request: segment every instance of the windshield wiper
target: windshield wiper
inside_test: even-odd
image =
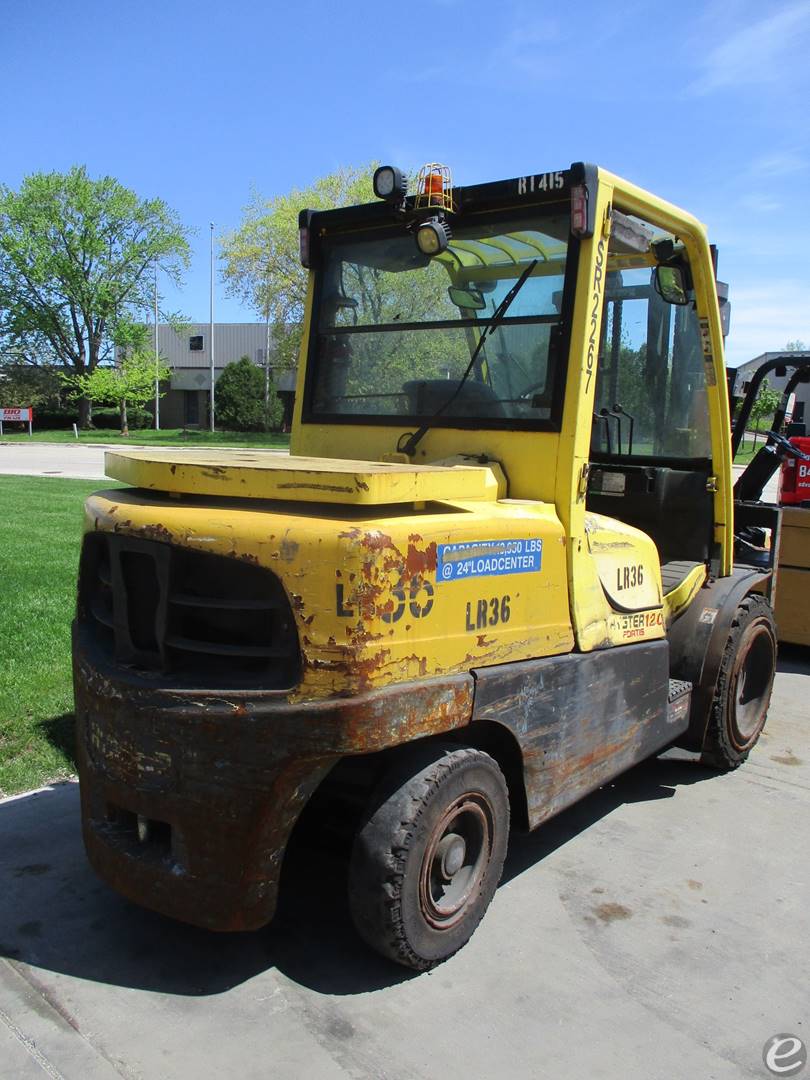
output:
[[[444,413],[457,398],[473,369],[476,360],[486,340],[502,322],[510,306],[538,263],[539,259],[534,259],[524,270],[514,285],[504,297],[484,326],[468,365],[454,392],[416,432],[409,434],[406,442],[400,446],[404,435],[398,441],[397,450],[412,458],[418,444],[432,425],[433,421]]]

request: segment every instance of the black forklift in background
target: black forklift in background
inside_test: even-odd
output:
[[[787,377],[772,425],[764,443],[735,482],[735,562],[772,570],[771,591],[779,640],[784,643],[810,646],[810,499],[796,479],[810,476],[810,456],[807,452],[807,428],[803,418],[786,423],[790,401],[798,386],[810,382],[810,356],[798,356],[789,352],[767,358],[744,387],[737,387],[737,371],[728,370],[729,398],[732,423],[732,452],[735,456],[742,443],[756,398],[767,376]],[[782,473],[776,504],[763,501],[764,489],[780,469]],[[794,479],[788,494],[784,481],[785,477]]]

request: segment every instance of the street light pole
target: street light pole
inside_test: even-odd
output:
[[[158,320],[159,316],[158,309],[158,266],[156,261],[154,271],[154,317],[155,321],[154,332],[155,372],[155,430],[160,430],[159,382],[159,341]]]
[[[264,360],[264,401],[266,411],[269,404],[269,384],[270,362],[269,356],[270,354],[270,310],[268,301],[266,313],[265,355]]]
[[[215,429],[215,356],[214,333],[214,223],[210,222],[210,229],[210,429],[213,433]]]

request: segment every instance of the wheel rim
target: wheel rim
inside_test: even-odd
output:
[[[422,861],[420,876],[420,908],[425,919],[434,929],[447,930],[457,925],[477,898],[491,858],[494,812],[488,798],[482,792],[468,792],[454,801],[447,809],[431,832]]]
[[[767,622],[752,624],[735,661],[730,703],[730,735],[736,750],[745,750],[755,741],[764,723],[769,701],[775,663],[775,644]]]

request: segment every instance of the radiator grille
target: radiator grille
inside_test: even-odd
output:
[[[285,689],[295,685],[301,672],[298,640],[290,603],[278,578],[271,571],[242,560],[175,547],[167,543],[96,532],[85,537],[81,562],[78,611],[79,623],[108,660],[140,670],[168,676],[179,686]]]

